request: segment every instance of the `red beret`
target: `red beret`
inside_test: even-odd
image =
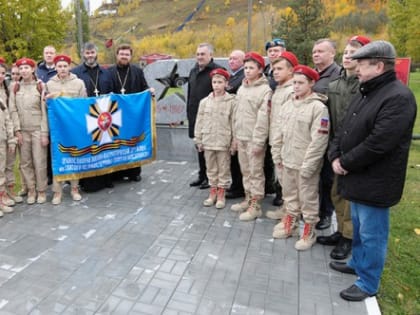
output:
[[[258,63],[263,68],[265,67],[265,63],[264,59],[261,55],[256,52],[250,51],[252,52],[247,52],[245,55],[244,61],[247,61],[252,60]]]
[[[34,68],[36,67],[36,62],[33,60],[29,58],[22,58],[16,61],[16,66],[20,67],[22,65],[28,65]]]
[[[309,78],[310,79],[315,81],[319,80],[319,76],[318,72],[307,66],[303,65],[298,65],[294,67],[294,73],[303,74]]]
[[[64,61],[68,63],[69,64],[71,64],[71,58],[69,56],[65,55],[57,55],[54,59],[53,61],[55,65],[57,63],[60,61]]]
[[[280,56],[281,57],[285,59],[294,67],[298,65],[299,63],[297,58],[293,53],[288,51],[285,51],[281,53]]]
[[[226,80],[229,80],[230,74],[225,70],[221,68],[217,68],[213,70],[210,73],[210,77],[213,77],[215,75],[220,75],[224,77],[225,77]]]
[[[5,64],[6,62],[6,60],[2,57],[0,57],[0,64]]]
[[[357,35],[353,36],[349,39],[349,42],[354,41],[355,41],[362,45],[363,46],[371,42],[372,41],[368,38],[363,36]]]

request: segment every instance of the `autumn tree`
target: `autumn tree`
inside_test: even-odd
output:
[[[88,42],[90,38],[89,23],[89,18],[88,13],[85,6],[85,1],[83,0],[75,0],[79,2],[74,8],[76,18],[80,13],[80,24],[82,25],[79,25],[79,20],[77,17],[75,20],[76,24],[75,39],[74,37],[76,44],[77,42],[77,50],[79,53],[79,57],[80,56],[82,47],[79,46],[82,44]],[[82,43],[79,42],[78,37],[79,28],[81,28],[81,39]]]
[[[409,56],[416,62],[420,62],[420,51],[418,42],[420,37],[420,20],[418,16],[418,9],[420,6],[420,0],[390,0],[389,15],[391,22],[389,26],[389,30],[391,41],[394,44],[399,56]]]
[[[9,63],[21,57],[25,56],[40,60],[42,56],[42,50],[45,45],[53,45],[57,47],[61,47],[65,38],[68,24],[64,22],[71,18],[68,13],[62,10],[60,0],[52,0],[48,1],[40,0],[0,0],[0,54],[5,55]]]
[[[288,1],[288,7],[281,12],[280,17],[280,21],[273,33],[273,37],[279,37],[286,40],[287,49],[294,52],[298,57],[301,64],[311,64],[312,62],[311,53],[314,41],[318,39],[328,37],[330,33],[330,24],[331,18],[326,14],[324,5],[321,0],[296,0],[294,1]]]

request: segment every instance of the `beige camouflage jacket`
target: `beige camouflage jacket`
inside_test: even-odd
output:
[[[249,141],[261,147],[266,143],[268,132],[268,124],[261,124],[261,128],[265,128],[265,131],[263,130],[256,131],[255,127],[259,116],[262,115],[266,115],[267,111],[267,105],[270,101],[272,95],[272,91],[266,77],[263,76],[255,82],[249,83],[245,78],[237,93],[237,103],[234,115],[234,136],[237,140],[244,141]]]
[[[314,93],[302,100],[291,99],[282,106],[279,114],[276,118],[274,123],[280,127],[274,130],[272,145],[272,154],[274,163],[280,163],[289,168],[299,170],[302,177],[310,177],[321,169],[324,154],[327,148],[329,131],[330,127],[328,110],[324,103],[326,100],[326,96]]]
[[[38,89],[38,82],[34,80],[29,83],[26,83],[22,81],[18,83],[13,82],[10,87],[10,91],[9,108],[15,132],[18,131],[35,131],[40,130],[43,135],[48,135],[48,128],[47,115],[44,101],[42,100],[42,96]],[[15,84],[19,84],[19,88],[15,88]],[[41,87],[44,87],[43,83]]]
[[[77,97],[87,97],[84,81],[80,79],[74,74],[70,73],[69,77],[65,78],[64,80],[60,79],[57,75],[53,76],[46,84],[46,94],[53,94],[50,96],[56,97],[60,96]]]
[[[9,146],[10,145],[15,146],[17,142],[17,141],[14,135],[13,123],[10,117],[6,102],[2,99],[0,97],[0,131],[1,129],[0,136],[0,143],[7,142]]]
[[[226,92],[223,96],[215,97],[212,92],[210,95],[200,101],[194,132],[194,142],[198,145],[203,145],[204,150],[211,150],[222,151],[229,150],[232,142],[232,119],[235,106],[235,96]]]
[[[274,129],[278,128],[278,125],[271,123],[274,121],[274,117],[278,116],[279,111],[281,107],[285,102],[291,98],[293,91],[293,80],[289,80],[282,85],[277,85],[276,89],[273,94],[270,102],[263,104],[258,116],[255,128],[254,135],[255,139],[264,139],[269,138],[269,143],[271,146],[273,135]]]

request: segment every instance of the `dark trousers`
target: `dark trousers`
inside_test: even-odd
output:
[[[239,192],[243,192],[244,190],[242,179],[242,174],[240,168],[237,151],[235,154],[231,156],[231,160],[230,167],[231,171],[232,183],[230,189],[232,191]]]
[[[267,144],[267,148],[265,153],[264,166],[265,186],[265,193],[267,194],[271,194],[276,192],[276,181],[274,164],[272,159],[271,150],[271,146]]]
[[[204,155],[204,151],[200,152],[196,151],[198,152],[199,172],[199,178],[202,179],[207,179],[206,168],[206,164]]]
[[[331,164],[325,155],[322,167],[320,177],[319,191],[320,199],[320,205],[319,216],[322,217],[332,216],[334,210],[334,206],[331,199],[331,192],[333,184],[334,173]]]
[[[53,180],[52,163],[51,146],[51,139],[49,139],[49,142],[47,146],[47,172],[48,184],[52,184]]]

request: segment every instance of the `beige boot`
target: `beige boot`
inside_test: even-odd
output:
[[[314,228],[314,224],[305,223],[303,233],[301,237],[295,244],[295,249],[301,251],[310,249],[316,241],[316,236]]]
[[[80,201],[82,199],[81,195],[79,191],[79,188],[76,186],[71,188],[71,194],[73,201]]]
[[[262,216],[262,212],[260,203],[260,199],[255,198],[257,197],[252,197],[249,203],[249,206],[245,212],[241,213],[240,217],[238,218],[242,221],[250,221]]]
[[[36,193],[35,189],[30,189],[27,194],[27,204],[31,204],[30,205],[35,203],[36,201]]]
[[[7,193],[9,197],[13,200],[14,200],[15,203],[19,203],[23,202],[23,198],[17,194],[16,194],[14,190],[15,188],[13,184],[7,186]]]
[[[15,205],[15,201],[9,197],[7,193],[5,192],[7,191],[3,191],[2,193],[1,191],[1,200],[0,202],[6,206],[13,206]]]
[[[297,235],[299,222],[298,223],[297,217],[288,214],[282,218],[282,221],[275,226],[272,234],[273,238],[285,239],[294,235]]]
[[[245,198],[242,202],[234,204],[231,206],[231,210],[237,212],[242,212],[248,209],[250,202],[250,195],[249,193],[245,193]]]
[[[38,204],[42,204],[46,202],[46,200],[47,200],[45,191],[39,191],[38,193],[37,202]]]
[[[0,192],[0,211],[2,215],[0,215],[0,217],[3,216],[3,213],[10,213],[14,211],[15,210],[11,207],[10,207],[3,202],[3,199],[4,195],[7,195],[5,191],[1,191],[3,192]]]
[[[206,206],[213,206],[216,201],[217,197],[217,187],[211,187],[210,190],[209,196],[205,201],[204,199],[203,205]]]
[[[275,220],[281,220],[285,215],[285,209],[284,207],[280,207],[274,210],[271,210],[266,212],[266,217]]]
[[[51,201],[53,205],[57,205],[61,204],[62,195],[61,192],[55,192],[53,196],[52,201]]]
[[[217,197],[216,208],[219,209],[223,209],[225,206],[225,188],[219,188],[221,187],[217,188]]]

